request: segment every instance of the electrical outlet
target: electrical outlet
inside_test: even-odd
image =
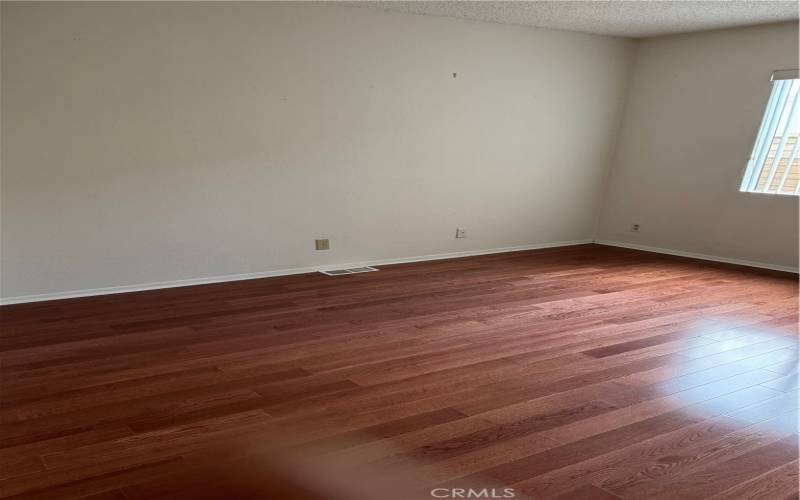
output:
[[[316,240],[315,241],[315,246],[316,250],[328,250],[330,247],[329,239],[318,239]]]
[[[467,237],[466,232],[466,228],[460,227],[461,228],[457,228],[455,237],[458,239],[462,239]]]
[[[640,232],[640,224],[636,223],[631,225],[631,232]]]

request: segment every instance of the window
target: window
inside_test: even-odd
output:
[[[747,192],[793,195],[800,195],[800,161],[798,157],[800,142],[800,82],[797,70],[781,70],[773,73],[772,78],[773,86],[759,130],[745,171],[740,190]]]

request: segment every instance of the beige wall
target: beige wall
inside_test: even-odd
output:
[[[306,3],[2,3],[2,108],[0,298],[43,295],[302,268],[585,240],[591,238],[791,267],[797,266],[798,198],[738,193],[738,183],[770,89],[767,75],[776,68],[797,67],[797,27],[785,24],[656,38],[640,42],[572,33]],[[332,251],[314,252],[313,239],[331,238]],[[468,239],[453,239],[456,226],[468,227]],[[643,225],[639,234],[628,231],[633,222]],[[616,148],[613,175],[607,175]]]
[[[796,268],[798,256],[798,197],[740,193],[739,185],[771,88],[769,77],[773,70],[798,67],[798,32],[796,22],[656,38],[643,40],[639,45],[619,143],[597,236],[600,239]],[[629,232],[633,223],[641,224],[641,233]]]
[[[261,3],[90,3],[2,4],[2,294],[3,298],[333,264],[590,239],[622,110],[633,42],[613,38],[328,5]],[[332,250],[315,253],[313,239],[330,237]],[[468,227],[468,239],[454,239],[456,226]]]

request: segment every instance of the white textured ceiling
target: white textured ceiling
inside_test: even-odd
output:
[[[704,0],[652,1],[571,1],[385,1],[347,2],[362,7],[409,13],[460,18],[483,21],[531,26],[637,38],[667,34],[793,20],[798,18],[798,1],[756,0],[745,1],[737,0],[708,1]]]

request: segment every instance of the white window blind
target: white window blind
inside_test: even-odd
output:
[[[773,73],[773,86],[759,130],[749,159],[747,163],[740,190],[747,192],[793,195],[800,195],[800,160],[798,156],[800,144],[800,83],[797,70],[784,70]]]

